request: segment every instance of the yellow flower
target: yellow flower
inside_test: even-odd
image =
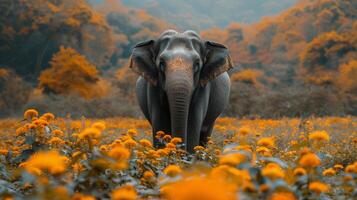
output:
[[[309,190],[311,190],[319,194],[323,192],[328,192],[329,190],[329,186],[323,183],[319,182],[311,182],[309,185]]]
[[[238,134],[244,136],[248,135],[251,131],[248,127],[242,127],[238,130]]]
[[[85,130],[81,132],[78,136],[79,139],[90,139],[88,138],[94,139],[99,138],[101,136],[101,132],[98,129],[94,128],[86,128]]]
[[[166,148],[171,149],[176,149],[176,145],[175,144],[170,142],[171,143],[167,143],[166,146]]]
[[[133,147],[137,146],[137,142],[131,138],[129,139],[127,139],[124,143],[125,147],[129,148],[133,148]]]
[[[8,153],[8,150],[6,149],[0,149],[0,155],[5,155],[5,157]]]
[[[162,131],[157,131],[156,134],[155,138],[156,137],[158,139],[159,139],[165,135],[166,134]]]
[[[52,133],[53,135],[58,136],[63,136],[64,135],[63,131],[56,129],[57,130],[53,130]]]
[[[203,177],[189,177],[191,178],[184,179],[180,181],[166,185],[161,188],[162,193],[165,199],[176,200],[200,200],[198,199],[207,200],[235,200],[236,196],[234,188],[216,180]]]
[[[336,170],[342,170],[344,168],[343,165],[339,164],[336,164],[336,166],[335,164],[333,168]]]
[[[308,153],[304,155],[303,155],[300,160],[299,163],[301,166],[306,167],[313,167],[311,168],[319,166],[321,163],[320,158],[316,155],[313,153]]]
[[[262,169],[262,175],[268,177],[273,180],[281,178],[284,178],[285,174],[281,167],[278,164],[274,163],[269,163],[267,166]]]
[[[246,170],[242,170],[226,165],[220,165],[218,166],[213,168],[208,176],[214,179],[225,181],[231,183],[240,187],[242,187],[245,183],[250,181],[252,179],[251,178],[248,171]]]
[[[178,175],[182,171],[180,167],[176,165],[170,165],[166,167],[163,171],[163,173],[171,177],[174,177]]]
[[[38,115],[39,115],[37,110],[33,109],[29,109],[25,111],[24,115],[24,119],[30,120],[34,118],[34,117],[38,117]]]
[[[119,146],[117,146],[115,147],[108,152],[108,155],[113,158],[119,160],[125,160],[129,159],[131,154],[129,150],[127,148]]]
[[[234,167],[243,162],[245,162],[246,158],[245,155],[239,153],[235,153],[233,154],[227,154],[220,157],[219,162],[220,165],[225,165],[234,166]]]
[[[203,151],[206,149],[202,146],[195,146],[194,149],[194,151]]]
[[[357,161],[355,162],[354,163],[347,166],[346,165],[345,172],[350,173],[357,173]]]
[[[144,147],[152,147],[153,146],[151,142],[149,140],[145,139],[142,139],[138,142]]]
[[[296,176],[302,176],[306,174],[307,173],[305,169],[303,168],[297,167],[299,168],[294,169],[293,173],[295,177]]]
[[[150,170],[148,170],[143,173],[143,178],[147,179],[148,180],[156,176],[155,175],[151,170]]]
[[[315,131],[309,134],[309,138],[310,140],[321,141],[329,141],[330,138],[329,137],[328,133],[325,131]]]
[[[257,143],[259,146],[263,146],[269,148],[273,148],[275,147],[275,143],[273,139],[273,138],[270,137],[267,137],[259,139]]]
[[[86,195],[79,193],[75,193],[72,198],[72,200],[96,200],[96,198],[92,196],[88,195]]]
[[[95,122],[94,125],[93,123],[91,127],[98,129],[100,131],[104,131],[106,127],[105,123],[103,122]]]
[[[267,199],[270,200],[295,200],[297,199],[295,195],[293,193],[289,192],[275,192]]]
[[[324,176],[332,176],[336,174],[336,171],[334,169],[330,168],[323,171],[323,173]]]
[[[174,144],[182,143],[182,138],[177,137],[173,137],[175,138],[172,138],[170,142]]]
[[[126,185],[126,186],[121,187],[112,191],[111,195],[111,199],[114,200],[135,200],[139,197],[137,197],[137,193],[134,187],[130,185]]]
[[[50,173],[54,175],[62,174],[66,170],[68,158],[59,154],[57,151],[50,151],[46,152],[40,152],[36,153],[29,158],[23,165],[28,172],[33,173],[39,175],[41,175],[44,170],[46,170]]]
[[[62,145],[66,142],[61,139],[62,138],[56,137],[52,137],[48,142],[49,144],[56,145]]]
[[[138,135],[138,131],[135,129],[129,129],[127,132],[127,134],[133,137]]]
[[[270,153],[270,150],[267,148],[263,146],[262,147],[258,147],[256,151],[258,153],[262,154],[266,153]]]
[[[42,118],[48,122],[52,122],[55,118],[54,114],[50,113],[46,113],[42,115],[41,118]]]

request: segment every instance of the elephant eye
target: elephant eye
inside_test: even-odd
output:
[[[193,71],[196,72],[198,72],[200,65],[199,59],[198,61],[197,59],[194,63],[193,67]]]
[[[165,60],[160,60],[159,65],[159,67],[160,71],[165,72],[166,65],[164,61]]]

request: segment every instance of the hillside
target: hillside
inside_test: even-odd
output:
[[[263,16],[274,15],[295,4],[298,0],[286,0],[282,1],[276,0],[200,0],[191,1],[193,0],[179,0],[181,1],[173,0],[122,0],[122,4],[135,8],[140,8],[145,10],[150,14],[161,19],[164,19],[170,23],[174,24],[182,29],[190,29],[199,30],[216,26],[223,28],[233,21],[243,23],[250,23],[259,21]]]

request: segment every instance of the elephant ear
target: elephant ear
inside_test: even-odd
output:
[[[154,63],[153,59],[154,57],[153,48],[154,40],[149,40],[147,41],[141,42],[135,45],[132,51],[132,53],[130,57],[130,62],[129,67],[135,72],[140,75],[144,77],[145,81],[146,80],[153,85],[157,85],[157,76],[158,78],[157,70]]]
[[[224,72],[229,70],[229,69],[233,68],[233,64],[228,50],[224,45],[214,42],[210,41],[206,41],[205,45],[206,47],[206,53],[205,60],[200,77],[200,83],[202,86],[206,84],[211,80],[212,80]]]

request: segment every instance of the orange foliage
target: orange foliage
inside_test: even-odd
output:
[[[345,91],[349,91],[352,93],[357,94],[357,61],[355,60],[350,61],[350,62],[339,67],[339,74],[338,78],[337,83],[340,88]]]
[[[251,84],[256,86],[260,84],[259,83],[258,78],[262,76],[263,74],[263,72],[259,70],[249,69],[247,69],[242,71],[234,73],[231,77],[231,80],[234,81],[240,81],[246,83]]]
[[[67,48],[61,47],[59,52],[55,54],[50,62],[51,68],[44,70],[41,74],[39,78],[41,88],[44,88],[45,92],[51,92],[63,94],[78,94],[85,98],[101,97],[106,94],[108,88],[108,84],[103,80],[99,78],[98,72],[95,66],[88,62],[86,58],[71,48]]]

